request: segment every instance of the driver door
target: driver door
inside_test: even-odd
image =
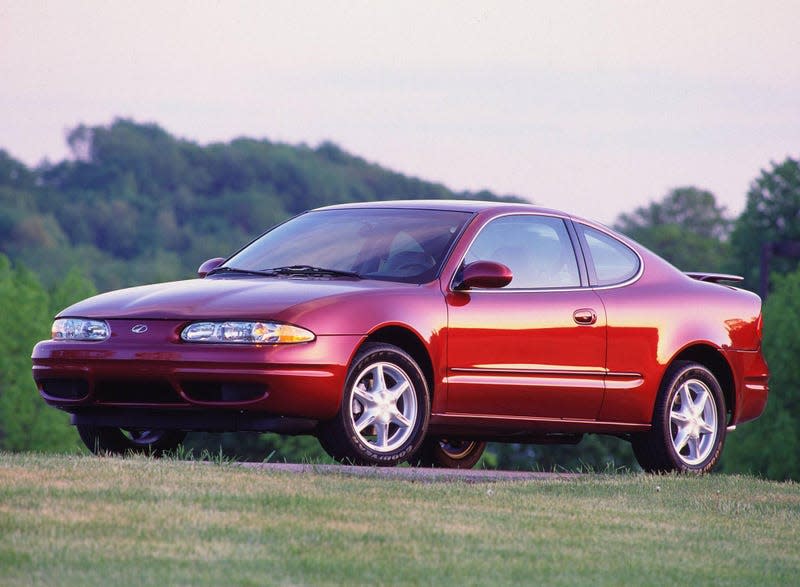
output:
[[[606,346],[606,316],[601,300],[593,290],[581,286],[580,274],[572,240],[563,219],[544,215],[521,214],[495,218],[478,234],[465,257],[464,264],[479,260],[490,260],[508,265],[513,275],[512,282],[502,289],[451,291],[448,295],[448,375],[447,412],[453,414],[554,419],[595,420],[603,402]]]

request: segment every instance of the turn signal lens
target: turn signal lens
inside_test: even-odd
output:
[[[264,344],[283,344],[309,342],[315,340],[315,335],[306,329],[286,324],[271,322],[251,322],[230,321],[226,322],[203,322],[191,324],[182,330],[181,339],[187,342],[215,343]]]
[[[77,318],[64,318],[55,320],[52,326],[51,333],[53,340],[99,341],[106,340],[110,334],[110,329],[108,325],[105,321]]]

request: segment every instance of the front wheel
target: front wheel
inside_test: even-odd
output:
[[[414,464],[424,467],[436,467],[460,469],[470,469],[479,461],[486,447],[486,442],[470,440],[452,440],[429,438],[424,443],[414,460]]]
[[[726,409],[721,388],[716,378],[706,367],[694,362],[678,361],[667,370],[656,403],[651,431],[635,435],[632,439],[632,444],[637,460],[644,470],[650,472],[681,472],[704,473],[711,471],[719,460],[725,439],[726,427],[725,421]]]
[[[339,412],[332,420],[319,424],[318,437],[324,449],[335,459],[349,464],[392,466],[406,460],[418,449],[424,438],[429,419],[430,403],[427,383],[418,365],[410,355],[394,345],[369,343],[360,350],[349,368]]]
[[[144,454],[160,457],[166,452],[174,451],[186,437],[186,432],[175,430],[131,430],[108,427],[99,427],[88,425],[78,425],[77,429],[80,437],[88,449],[95,454],[125,455],[129,453]]]

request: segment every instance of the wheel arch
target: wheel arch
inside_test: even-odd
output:
[[[717,380],[722,390],[729,423],[735,411],[736,392],[735,381],[732,369],[724,355],[716,348],[707,344],[695,344],[680,351],[672,360],[665,371],[667,373],[671,365],[678,361],[690,361],[698,363],[709,369]]]
[[[419,366],[422,371],[426,381],[431,401],[433,401],[434,391],[434,376],[433,365],[427,347],[418,335],[412,331],[401,326],[393,325],[382,327],[371,333],[362,344],[378,342],[395,345],[410,355]]]

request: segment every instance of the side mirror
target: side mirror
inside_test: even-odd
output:
[[[206,261],[200,265],[197,271],[199,277],[204,278],[207,274],[220,266],[225,260],[225,258],[217,257],[219,258],[213,258]]]
[[[457,286],[458,290],[477,288],[488,289],[496,289],[504,287],[512,281],[513,277],[512,271],[505,265],[491,261],[479,261],[468,264],[463,268],[461,281]]]

